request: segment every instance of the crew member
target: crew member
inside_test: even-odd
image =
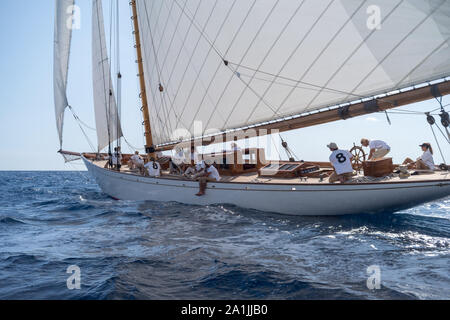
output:
[[[331,143],[327,146],[332,152],[329,159],[335,170],[335,171],[329,178],[329,183],[334,183],[338,181],[342,183],[346,182],[350,178],[353,176],[353,172],[352,163],[353,155],[348,151],[339,149],[336,143]]]
[[[140,156],[139,151],[136,151],[134,155],[130,157],[130,164],[129,162],[130,169],[137,169],[140,165],[144,165],[144,161],[142,157]]]
[[[159,163],[152,157],[149,162],[145,165],[145,167],[148,171],[149,176],[152,177],[160,177],[161,175],[161,167]]]
[[[208,158],[205,162],[206,168],[204,172],[199,178],[199,193],[196,194],[196,196],[201,196],[205,195],[206,190],[208,181],[209,182],[217,182],[221,180],[221,178],[218,171],[213,165],[213,161],[209,159]]]
[[[196,162],[195,166],[189,166],[184,173],[183,176],[188,177],[186,178],[196,179],[203,174],[205,169],[206,169],[206,165],[204,161],[203,160]]]
[[[433,151],[432,147],[430,143],[424,143],[420,146],[423,152],[422,156],[421,156],[414,162],[412,159],[408,158],[403,162],[404,165],[408,164],[410,169],[425,170],[435,170],[435,165],[433,157]]]
[[[381,140],[371,140],[363,138],[361,141],[362,146],[371,148],[370,149],[370,151],[369,155],[368,160],[376,160],[381,159],[387,155],[391,150],[390,146],[385,142]]]

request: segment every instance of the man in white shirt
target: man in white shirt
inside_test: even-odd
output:
[[[188,167],[183,175],[184,176],[189,178],[196,179],[203,174],[205,169],[206,169],[206,165],[204,161],[202,160],[200,160],[193,166]]]
[[[172,160],[176,165],[180,166],[185,163],[186,163],[186,156],[184,153],[184,152],[183,148],[177,147],[175,150],[175,154],[173,155]]]
[[[129,165],[130,169],[137,169],[140,165],[144,165],[144,161],[140,155],[139,156],[139,151],[136,151],[134,155],[130,157],[130,163]]]
[[[374,160],[381,159],[387,155],[390,151],[391,149],[389,145],[385,142],[381,140],[371,140],[363,138],[361,141],[362,146],[367,147],[369,147],[370,151],[369,155],[368,160]]]
[[[199,192],[195,195],[197,196],[201,196],[205,195],[207,184],[209,182],[217,182],[221,180],[221,178],[218,171],[213,165],[213,161],[209,159],[205,161],[205,163],[206,167],[203,174],[199,179]]]
[[[161,173],[161,167],[159,163],[154,160],[156,159],[152,158],[151,158],[149,162],[144,166],[148,171],[150,177],[160,177]]]
[[[340,150],[336,143],[331,143],[327,146],[332,152],[329,159],[335,170],[335,171],[329,178],[329,183],[334,183],[338,181],[343,183],[349,179],[353,174],[353,170],[352,163],[353,155],[349,151],[345,150]]]

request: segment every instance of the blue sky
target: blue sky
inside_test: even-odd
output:
[[[0,160],[0,170],[70,170],[83,168],[78,166],[66,165],[60,156],[56,153],[59,147],[54,117],[53,94],[53,38],[54,0],[16,0],[14,1],[0,1],[0,39],[2,46],[0,53]],[[349,148],[363,137],[382,139],[391,144],[394,161],[400,162],[406,157],[416,157],[420,155],[418,144],[424,142],[436,144],[424,116],[391,114],[392,125],[388,125],[385,114],[375,114],[282,134],[298,157],[307,160],[327,160],[329,153],[325,146],[332,141],[336,142],[343,148]],[[81,29],[74,31],[69,80],[69,101],[83,121],[92,126],[94,122],[91,71],[91,21],[91,0],[81,0],[77,2],[81,9]],[[122,121],[124,134],[130,143],[139,147],[144,143],[141,124],[141,116],[139,108],[137,72],[131,32],[130,11],[127,1],[121,1],[121,66],[123,78],[122,92]],[[76,151],[90,151],[89,146],[69,111],[65,114],[64,149]],[[406,107],[400,108],[425,112],[439,107],[435,99]],[[439,139],[445,156],[450,159],[449,145],[440,135]],[[87,131],[95,145],[95,131]],[[436,162],[442,163],[439,153],[435,152]],[[450,97],[444,97],[444,104],[450,104]],[[272,157],[279,157],[273,149]],[[108,0],[104,2],[106,13]]]

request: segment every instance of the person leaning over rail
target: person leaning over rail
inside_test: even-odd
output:
[[[424,143],[420,146],[423,152],[422,156],[421,156],[414,162],[412,159],[408,158],[403,162],[403,165],[408,165],[409,170],[410,169],[425,170],[430,170],[434,171],[435,169],[435,165],[433,157],[433,151],[432,147],[430,143]]]
[[[349,151],[345,150],[340,150],[336,143],[331,143],[327,146],[332,152],[329,159],[335,170],[329,178],[329,183],[334,183],[338,181],[342,183],[346,182],[350,178],[354,175],[353,170],[352,163],[353,155]]]
[[[391,150],[390,146],[385,142],[381,140],[371,140],[363,138],[362,140],[361,138],[361,143],[363,147],[369,147],[370,151],[369,155],[368,160],[376,160],[381,159],[387,155]]]
[[[214,167],[213,162],[212,160],[208,159],[206,160],[205,161],[206,169],[205,169],[203,174],[199,177],[199,192],[195,195],[197,196],[201,196],[205,195],[206,191],[207,183],[210,182],[216,182],[221,180],[218,170]]]

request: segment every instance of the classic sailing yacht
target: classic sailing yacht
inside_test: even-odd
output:
[[[450,1],[442,0],[351,0],[131,0],[132,15],[146,142],[145,149],[148,157],[157,155],[165,170],[169,159],[159,153],[177,148],[189,150],[191,145],[203,146],[267,135],[337,121],[386,110],[433,98],[437,99],[450,93]],[[450,176],[447,167],[422,175],[401,177],[390,172],[377,178],[359,175],[351,182],[343,184],[329,184],[326,178],[332,170],[330,163],[309,161],[266,161],[264,149],[258,148],[226,151],[203,156],[215,160],[223,178],[220,182],[209,183],[205,197],[195,197],[199,183],[166,172],[159,178],[144,177],[124,166],[120,172],[107,167],[105,158],[120,141],[122,133],[115,91],[120,92],[120,73],[114,90],[107,49],[101,0],[93,0],[92,27],[94,105],[98,143],[96,153],[59,152],[67,159],[80,157],[105,193],[116,199],[143,201],[172,201],[195,205],[232,204],[245,208],[292,215],[335,215],[378,212],[406,208],[450,195]],[[54,82],[57,126],[62,150],[64,110],[70,106],[66,94],[72,29],[66,25],[73,12],[74,0],[56,0]],[[360,170],[366,157],[359,147],[354,147],[354,168]],[[448,132],[448,115],[441,104],[442,124]],[[430,114],[430,125],[439,126],[434,120]]]

